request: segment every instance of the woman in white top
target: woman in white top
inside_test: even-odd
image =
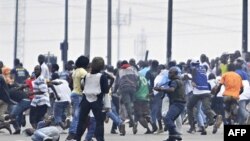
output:
[[[97,141],[104,141],[104,123],[105,113],[102,112],[103,106],[103,100],[104,94],[108,94],[109,90],[108,81],[106,75],[102,74],[101,71],[104,67],[104,62],[103,58],[99,57],[95,57],[92,61],[90,74],[89,72],[83,80],[84,84],[84,87],[82,100],[80,104],[79,122],[77,128],[76,139],[77,141],[81,141],[81,136],[85,133],[85,129],[83,125],[87,123],[88,115],[90,111],[91,109],[93,113],[96,121],[96,125],[95,136]]]

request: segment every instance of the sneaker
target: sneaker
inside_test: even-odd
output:
[[[202,132],[202,128],[200,127],[197,128],[199,129],[195,132]]]
[[[158,129],[159,128],[155,125],[152,125],[153,129],[152,130],[153,133],[157,131]]]
[[[65,121],[66,125],[66,129],[70,127],[71,122],[69,118],[68,117]]]
[[[21,130],[19,129],[15,130],[16,131],[12,134],[16,135],[21,134]]]
[[[164,132],[164,130],[163,129],[159,129],[158,131],[157,129],[157,134],[160,134]]]
[[[201,129],[201,135],[207,135],[207,132],[204,126],[202,126]]]
[[[104,121],[106,123],[110,122],[109,121],[109,117],[107,115]]]
[[[143,134],[152,134],[153,132],[149,130],[148,130]]]
[[[169,135],[174,136],[179,135],[179,136],[183,134],[181,133],[175,128],[171,128],[169,131]]]
[[[24,130],[23,131],[22,133],[27,136],[32,136],[35,131],[36,130],[32,128],[28,128]]]
[[[130,121],[129,122],[129,126],[130,128],[134,126],[134,122]]]
[[[126,133],[125,128],[125,124],[123,122],[119,127],[120,134],[121,136],[125,136]]]
[[[118,134],[116,130],[114,129],[112,129],[110,133],[113,134]]]
[[[9,123],[7,122],[4,122],[0,123],[0,129],[4,129],[8,130],[11,135],[12,133],[12,131]]]
[[[169,135],[169,138],[166,140],[171,141],[175,140],[176,141],[176,140],[181,141],[182,139],[183,138],[179,135]]]
[[[196,131],[195,127],[190,127],[190,128],[187,132],[191,134],[195,133]]]
[[[66,141],[71,141],[75,139],[75,134],[71,133],[70,132],[66,139]]]
[[[164,131],[168,131],[168,130],[167,126],[164,126]]]
[[[21,121],[21,126],[24,127],[26,126],[26,117],[23,113]]]
[[[221,115],[217,115],[216,119],[214,124],[212,133],[215,134],[222,123],[222,116]]]
[[[139,131],[137,129],[138,123],[135,123],[133,127],[133,134],[135,134]]]

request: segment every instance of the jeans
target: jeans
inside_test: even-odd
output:
[[[28,99],[22,99],[18,104],[14,106],[12,111],[11,111],[10,115],[13,119],[14,117],[17,122],[14,124],[13,125],[15,129],[20,129],[21,125],[23,112],[30,108],[30,103],[32,102]]]
[[[134,124],[134,120],[133,116],[134,110],[133,105],[134,99],[134,95],[136,91],[137,90],[133,89],[127,88],[128,89],[123,89],[119,91],[119,92],[121,96],[121,104],[123,104],[124,105],[126,109],[126,112],[125,111],[125,110],[122,110],[121,108],[121,114],[119,115],[124,115],[124,113],[126,113],[127,111],[127,114],[131,124]],[[125,119],[127,118],[123,117],[121,118]]]
[[[65,102],[55,102],[54,105],[54,109],[53,113],[54,113],[55,124],[59,124],[59,123],[63,122],[63,116],[65,119],[65,115],[66,109],[69,105],[69,102],[67,101],[63,101]]]
[[[194,126],[194,112],[193,110],[195,106],[196,106],[199,101],[201,101],[202,102],[203,110],[208,120],[207,122],[209,125],[214,123],[214,118],[216,114],[214,112],[211,108],[211,98],[210,94],[203,94],[195,95],[194,93],[190,99],[187,106],[188,118],[189,124],[192,126]]]
[[[119,98],[116,97],[114,96],[112,96],[111,107],[112,112],[116,115],[119,116],[120,119],[119,113],[118,115],[119,108],[118,110],[119,106]],[[118,125],[113,121],[112,125],[111,130],[116,130]],[[115,99],[114,101],[114,97],[115,97]]]
[[[248,118],[250,114],[248,110],[247,112],[246,106],[249,102],[250,104],[250,99],[245,99],[247,100],[240,100],[239,103],[238,115],[239,117],[238,116],[239,124],[242,125],[246,124],[247,118]]]
[[[113,123],[117,126],[118,126],[123,122],[122,119],[121,119],[116,111],[115,107],[112,101],[111,103],[111,107],[112,111],[107,112],[106,115],[107,116],[112,119]]]
[[[88,131],[85,137],[85,141],[91,141],[92,137],[93,138],[95,131],[96,126],[96,122],[95,117],[90,117],[89,122]]]
[[[4,121],[5,119],[4,120],[4,115],[8,108],[8,104],[4,102],[4,101],[0,99],[0,121]]]
[[[34,141],[44,141],[46,139],[51,139],[53,141],[59,141],[60,136],[60,132],[57,128],[53,126],[48,126],[50,127],[46,127],[39,129],[37,129],[31,137],[31,140]]]
[[[79,116],[80,106],[79,106],[82,99],[82,95],[76,94],[77,93],[72,93],[71,96],[72,112],[73,115],[71,116],[73,116],[71,124],[69,128],[69,133],[74,134],[76,134],[77,127],[79,120]]]
[[[170,135],[174,134],[174,132],[176,129],[175,121],[178,117],[183,111],[185,107],[185,103],[173,102],[175,103],[170,104],[170,106],[166,116],[164,120],[165,120],[166,126],[168,128],[169,132]]]
[[[150,102],[151,106],[150,104],[151,112],[152,124],[156,124],[157,120],[161,120],[162,119],[161,112],[162,108],[162,104],[161,93],[159,93],[154,96],[153,97],[151,100],[151,104]]]
[[[198,126],[203,127],[205,126],[206,120],[206,116],[203,111],[202,107],[202,103],[203,102],[199,101],[196,106],[197,110],[196,118],[198,123]]]

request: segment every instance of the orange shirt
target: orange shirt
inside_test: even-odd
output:
[[[241,75],[239,75],[235,72],[229,71],[231,72],[227,72],[223,74],[221,79],[220,82],[222,84],[225,86],[225,90],[223,94],[225,96],[231,96],[237,99],[239,99],[239,95],[241,87],[243,87],[242,80],[240,76]]]

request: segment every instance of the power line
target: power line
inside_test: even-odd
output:
[[[240,20],[242,19],[238,18],[240,19],[234,18],[223,16],[217,15],[204,13],[196,12],[185,10],[179,9],[175,9],[174,12],[179,12],[187,14],[187,13],[192,14],[198,15],[204,17],[208,17],[222,19],[235,21]]]

